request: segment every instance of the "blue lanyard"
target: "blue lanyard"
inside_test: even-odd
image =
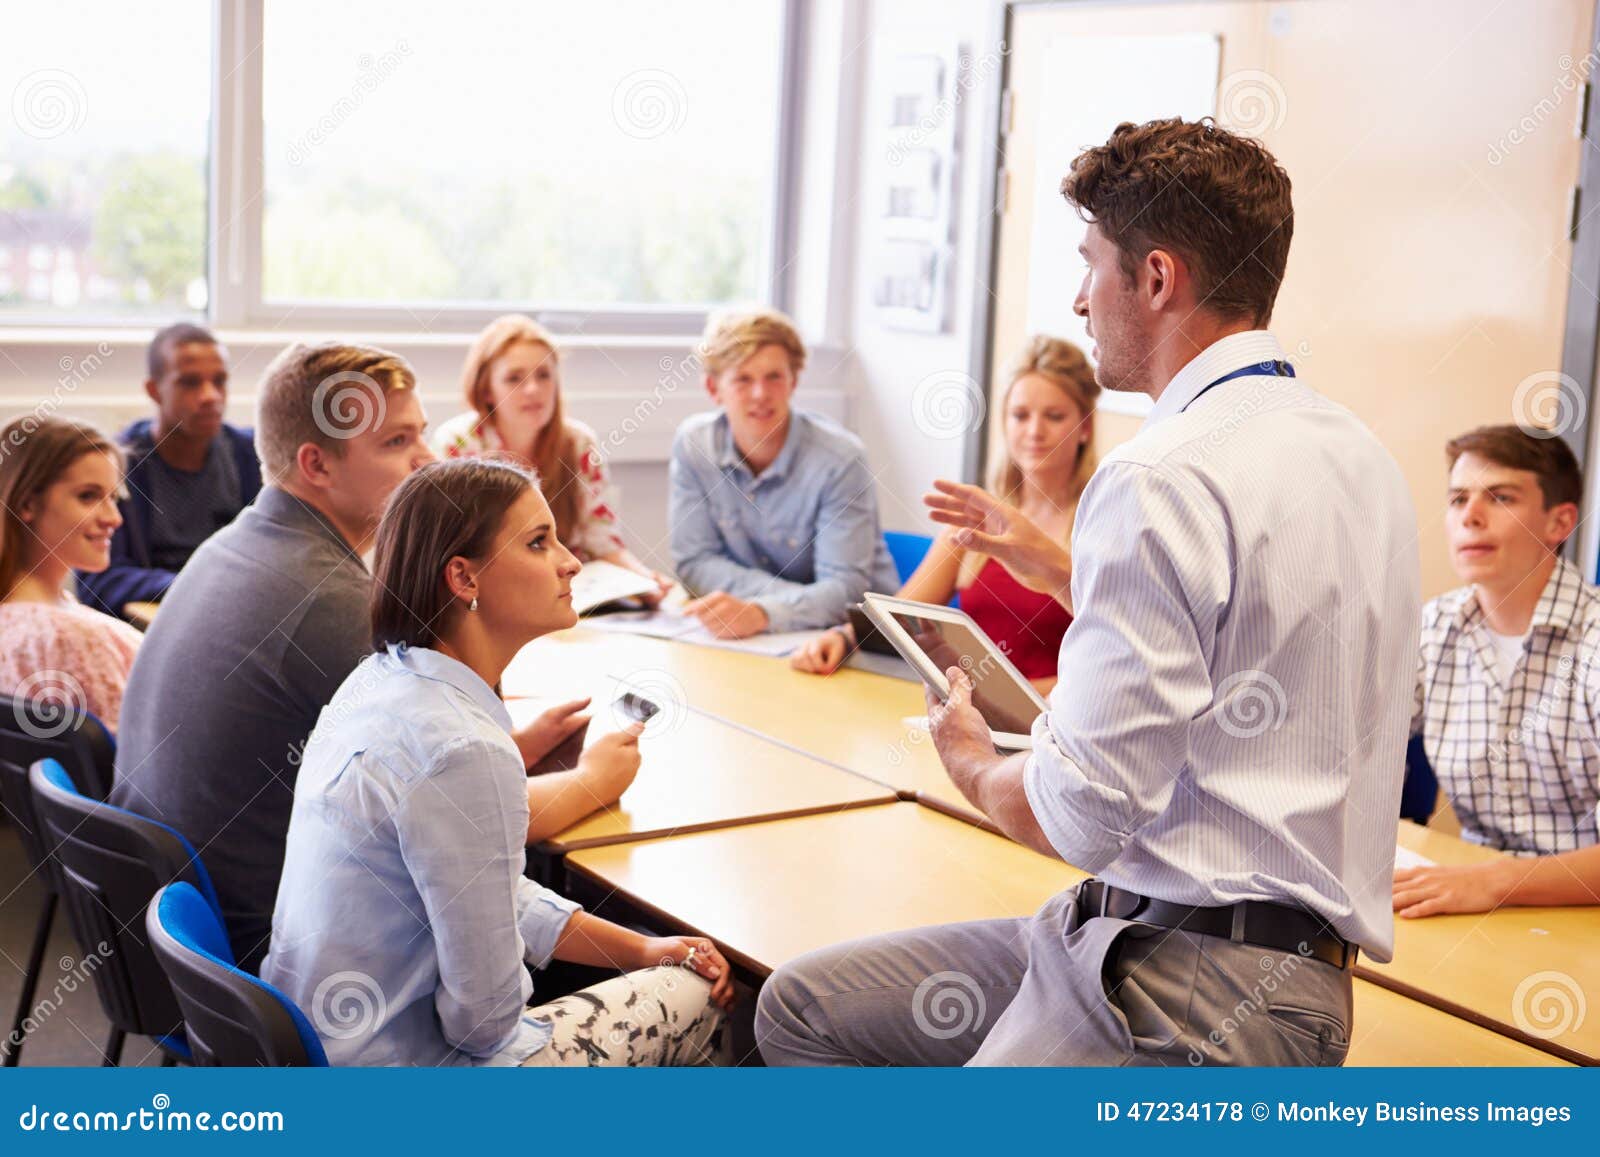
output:
[[[1235,370],[1216,379],[1199,391],[1183,408],[1185,410],[1206,393],[1217,386],[1241,377],[1252,376],[1275,376],[1291,378],[1295,377],[1294,367],[1288,361],[1276,360],[1251,365]]]

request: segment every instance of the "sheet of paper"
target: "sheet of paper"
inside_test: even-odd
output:
[[[710,633],[696,619],[666,609],[653,612],[624,612],[586,620],[583,625],[589,629],[642,635],[775,657],[787,655],[814,635],[815,631],[802,631],[762,634],[743,639],[721,639]]]
[[[1436,862],[1402,846],[1396,845],[1395,866],[1397,870],[1403,868],[1433,866]]]

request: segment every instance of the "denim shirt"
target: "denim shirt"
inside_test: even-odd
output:
[[[520,1063],[548,1043],[551,1026],[525,1013],[533,987],[524,963],[544,967],[576,905],[523,877],[528,809],[525,774],[505,707],[488,685],[464,664],[428,648],[391,647],[364,660],[343,683],[318,720],[299,771],[268,956],[260,974],[301,1005],[322,1038],[331,1063],[350,1065],[467,1065]]]
[[[695,595],[720,590],[755,603],[767,613],[772,632],[828,627],[846,621],[848,607],[869,590],[893,593],[900,584],[880,530],[874,478],[868,468],[863,445],[853,434],[816,415],[794,410],[781,453],[760,475],[753,475],[739,453],[724,413],[699,415],[682,423],[671,456],[669,513],[672,554],[678,576]]]

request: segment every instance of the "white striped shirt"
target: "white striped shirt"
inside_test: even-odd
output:
[[[1416,517],[1406,483],[1391,456],[1355,417],[1295,379],[1261,374],[1234,379],[1196,396],[1229,371],[1285,358],[1269,332],[1231,334],[1206,349],[1172,378],[1137,437],[1110,453],[1083,494],[1073,537],[1075,623],[1062,642],[1059,682],[1035,728],[1024,782],[1032,809],[1059,855],[1117,886],[1174,902],[1206,906],[1263,899],[1310,909],[1380,962],[1392,953],[1391,879],[1404,755],[1411,715],[1421,602]]]

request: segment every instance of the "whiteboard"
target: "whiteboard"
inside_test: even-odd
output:
[[[1190,120],[1214,114],[1220,66],[1221,40],[1213,34],[1124,37],[1059,37],[1049,45],[1034,147],[1033,227],[1029,247],[1026,314],[1028,334],[1050,334],[1079,344],[1087,355],[1092,347],[1082,320],[1071,310],[1087,269],[1077,250],[1087,227],[1060,195],[1060,182],[1082,149],[1105,142],[1119,123],[1177,116]],[[1100,407],[1116,412],[1145,414],[1150,400],[1142,394],[1114,394],[1102,393]]]

